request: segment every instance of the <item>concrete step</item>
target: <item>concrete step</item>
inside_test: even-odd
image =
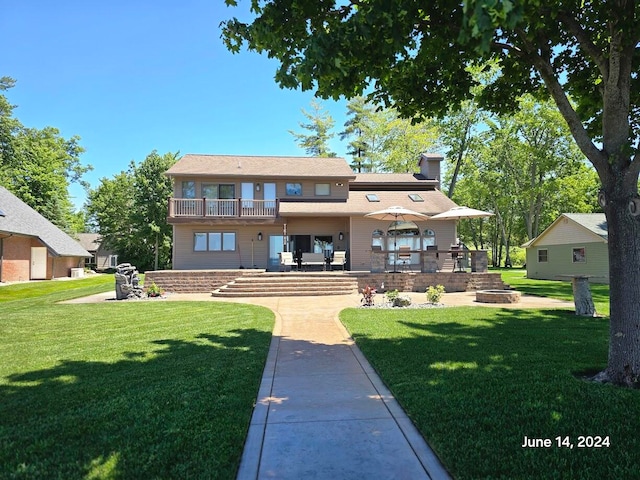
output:
[[[210,294],[214,297],[224,298],[225,297],[230,298],[253,297],[269,297],[292,296],[322,296],[345,295],[349,295],[354,292],[342,290],[331,290],[323,291],[299,289],[295,291],[268,291],[270,292],[263,291],[255,292],[235,291],[231,291],[224,289],[219,289]]]
[[[257,274],[239,277],[212,292],[212,296],[221,297],[266,296],[297,296],[346,295],[359,291],[356,279],[329,273],[310,273],[302,272],[268,273]]]

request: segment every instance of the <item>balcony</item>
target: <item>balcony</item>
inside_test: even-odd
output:
[[[279,204],[279,200],[255,200],[233,199],[210,199],[206,198],[198,199],[169,198],[169,210],[168,214],[169,218],[177,218],[194,219],[198,218],[215,219],[273,219],[277,217]]]

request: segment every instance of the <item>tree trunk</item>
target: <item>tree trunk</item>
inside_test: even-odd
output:
[[[159,235],[157,232],[155,238],[154,259],[154,270],[158,271],[159,267]]]
[[[626,194],[618,195],[614,198],[606,197],[607,203],[605,210],[607,219],[610,274],[610,340],[608,366],[606,372],[607,379],[614,383],[639,388],[640,372],[640,216],[633,216],[629,207],[631,201],[637,201],[637,191],[628,187]],[[636,211],[640,214],[640,202]]]

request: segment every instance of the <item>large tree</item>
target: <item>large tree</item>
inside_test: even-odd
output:
[[[299,122],[299,126],[310,133],[302,133],[289,131],[294,137],[299,147],[305,149],[306,154],[316,157],[335,157],[336,153],[331,150],[328,143],[335,134],[332,130],[334,126],[335,122],[331,116],[322,106],[318,101],[312,99],[311,104],[312,111],[309,112],[304,109],[300,110],[310,123]]]
[[[76,182],[87,186],[81,177],[92,167],[81,164],[80,155],[84,150],[79,144],[79,137],[75,136],[68,139],[62,137],[58,129],[51,127],[45,127],[41,129],[25,127],[13,114],[14,106],[0,93],[0,183],[34,209],[62,229],[70,233],[76,232],[81,226],[77,221],[77,215],[74,210],[68,188],[71,183]],[[3,76],[0,80],[0,91],[5,91],[14,86],[15,80]]]
[[[314,89],[320,97],[354,96],[370,90],[372,98],[392,103],[406,116],[445,114],[448,108],[469,98],[476,82],[465,68],[470,62],[497,59],[502,73],[481,92],[480,104],[497,111],[512,110],[518,97],[528,92],[551,97],[564,117],[579,148],[596,168],[602,185],[600,200],[608,221],[611,305],[609,363],[601,377],[619,384],[638,386],[640,374],[640,229],[638,183],[640,156],[638,145],[640,106],[639,72],[640,6],[634,0],[591,1],[537,0],[524,1],[494,0],[436,0],[428,2],[413,0],[349,0],[345,1],[275,0],[260,2],[251,2],[255,19],[249,24],[234,18],[222,24],[224,41],[232,51],[238,51],[245,42],[250,50],[265,52],[281,62],[275,78],[282,87]],[[226,0],[228,5],[235,5],[237,0]]]
[[[167,200],[172,194],[172,182],[164,173],[177,161],[178,153],[167,153],[161,156],[154,150],[138,165],[132,162],[127,171],[123,171],[111,178],[102,178],[99,186],[89,192],[86,208],[94,229],[101,235],[105,246],[118,254],[120,261],[132,263],[142,271],[150,269],[168,268],[171,262],[172,234],[171,226],[167,222]]]
[[[340,133],[341,140],[349,140],[349,153],[354,156],[352,164],[357,171],[406,173],[417,170],[416,159],[420,154],[426,151],[432,151],[437,142],[438,132],[433,121],[414,122],[410,119],[402,118],[394,108],[384,108],[366,101],[364,97],[357,96],[349,102],[347,114],[349,118],[345,124],[345,130]]]

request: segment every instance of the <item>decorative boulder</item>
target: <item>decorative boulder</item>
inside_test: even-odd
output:
[[[116,299],[120,300],[136,298],[141,298],[143,295],[143,290],[139,283],[138,271],[137,271],[136,267],[128,263],[123,263],[116,266],[115,281]]]

